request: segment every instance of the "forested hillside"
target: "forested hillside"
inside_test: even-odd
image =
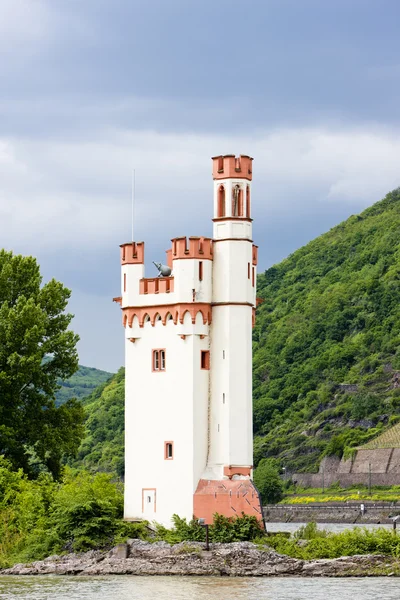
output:
[[[79,450],[74,466],[81,466],[90,471],[100,471],[115,472],[122,477],[124,469],[124,369],[122,368],[110,380],[96,388],[89,396],[82,401],[86,415],[86,433]]]
[[[112,375],[112,373],[89,367],[79,365],[78,371],[68,379],[63,381],[59,381],[61,388],[56,393],[56,405],[59,406],[72,398],[80,399],[87,396],[101,384],[108,380]]]
[[[400,249],[400,188],[359,215],[352,217],[297,251],[281,263],[267,270],[258,280],[258,294],[265,300],[258,310],[257,324],[254,333],[254,361],[253,365],[254,401],[255,456],[256,463],[263,457],[278,457],[287,470],[315,470],[323,453],[349,453],[351,448],[368,440],[399,419],[400,411]]]

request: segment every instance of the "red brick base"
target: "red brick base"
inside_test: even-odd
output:
[[[223,480],[202,480],[199,481],[194,497],[194,514],[196,518],[204,518],[206,524],[211,524],[215,513],[221,514],[227,517],[241,516],[242,512],[248,515],[256,516],[259,521],[263,520],[261,501],[259,494],[251,479]]]

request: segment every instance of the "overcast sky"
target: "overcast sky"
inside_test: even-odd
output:
[[[80,363],[113,371],[123,364],[123,335],[119,307],[110,301],[120,293],[119,243],[130,241],[130,184],[132,167],[136,170],[136,240],[146,240],[147,276],[155,275],[151,260],[163,260],[171,238],[180,235],[211,235],[212,199],[211,156],[223,153],[249,154],[254,157],[253,186],[254,241],[260,246],[260,270],[267,268],[350,215],[361,211],[400,184],[400,0],[52,0],[0,0],[0,233],[2,245],[16,253],[36,255],[46,280],[54,276],[72,289],[70,308],[75,315],[74,328],[80,335]]]

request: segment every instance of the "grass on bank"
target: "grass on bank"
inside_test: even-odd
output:
[[[367,486],[359,485],[353,486],[349,488],[340,488],[337,484],[324,489],[320,488],[295,488],[289,489],[286,495],[280,502],[280,504],[310,504],[316,502],[357,502],[365,501],[397,503],[400,499],[400,485],[390,486],[371,486],[371,494]]]

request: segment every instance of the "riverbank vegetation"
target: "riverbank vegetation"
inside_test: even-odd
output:
[[[28,479],[21,469],[14,471],[9,461],[0,456],[0,566],[7,566],[14,563],[41,559],[50,554],[72,551],[77,552],[114,544],[127,537],[145,536],[147,530],[145,525],[134,525],[123,521],[123,489],[120,483],[113,481],[112,475],[103,473],[92,474],[85,472],[75,472],[67,468],[61,480],[55,481],[50,474],[42,474],[35,480]]]
[[[62,478],[57,482],[48,474],[42,474],[35,480],[29,480],[22,470],[15,471],[9,461],[0,456],[0,567],[5,567],[16,563],[42,559],[49,555],[70,552],[79,552],[100,548],[108,548],[128,538],[138,538],[150,541],[166,541],[174,543],[205,540],[205,528],[200,526],[195,519],[189,523],[175,515],[173,528],[168,529],[156,523],[150,528],[147,523],[128,523],[123,520],[123,486],[113,475],[105,473],[92,473],[66,468]],[[209,540],[217,542],[252,541],[264,534],[255,517],[246,516],[230,519],[216,514],[214,522],[209,528]]]
[[[67,468],[62,479],[56,482],[49,474],[42,474],[35,480],[28,479],[21,470],[15,471],[6,459],[0,457],[0,568],[44,558],[49,555],[108,548],[129,538],[138,538],[152,542],[163,540],[171,544],[205,540],[206,530],[195,520],[188,522],[175,515],[172,529],[168,529],[156,523],[150,528],[147,523],[128,523],[123,521],[123,486],[109,474],[80,472]],[[357,528],[336,534],[320,530],[313,524],[302,527],[294,535],[282,534],[265,534],[255,517],[244,515],[238,518],[229,519],[221,515],[215,515],[214,522],[209,528],[209,542],[252,541],[265,548],[273,548],[278,552],[292,557],[305,559],[332,558],[357,554],[384,554],[400,558],[400,537],[390,530],[384,529],[369,530]]]
[[[272,535],[260,541],[261,544],[273,548],[278,552],[294,558],[309,560],[368,554],[380,554],[400,558],[400,536],[391,530],[379,528],[373,530],[357,527],[338,533],[328,532],[317,527],[315,523],[310,523],[302,527],[293,535],[289,537],[283,534]]]

